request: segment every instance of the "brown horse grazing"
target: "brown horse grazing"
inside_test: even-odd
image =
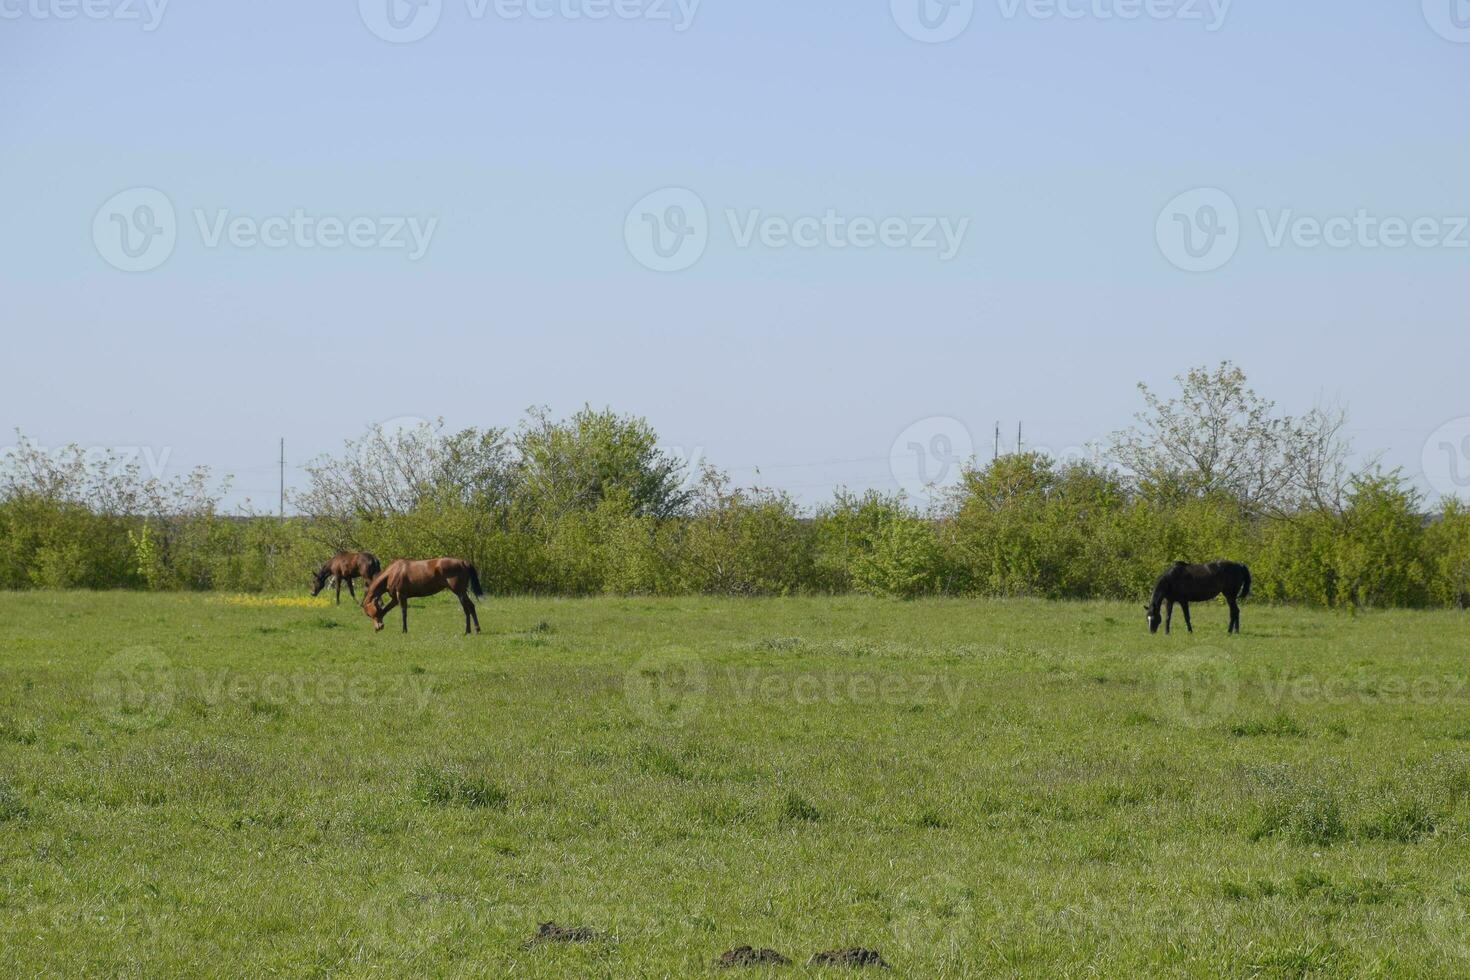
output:
[[[477,599],[483,596],[475,565],[462,559],[448,557],[421,561],[400,559],[393,562],[367,586],[362,606],[365,613],[374,623],[375,632],[383,630],[386,613],[396,604],[402,609],[402,632],[407,633],[408,599],[431,596],[445,590],[453,591],[460,600],[465,616],[465,634],[469,634],[472,621],[475,633],[480,632],[476,606],[466,595],[471,592]],[[385,604],[378,604],[378,598],[385,593],[390,596]]]
[[[1251,587],[1251,572],[1245,564],[1230,561],[1218,560],[1203,564],[1190,564],[1177,560],[1158,578],[1150,604],[1145,607],[1151,633],[1156,633],[1162,618],[1166,633],[1170,631],[1173,607],[1176,602],[1181,605],[1187,627],[1193,633],[1188,604],[1193,601],[1207,601],[1223,594],[1230,609],[1229,632],[1240,633],[1240,612],[1237,599],[1248,598]],[[1167,617],[1161,617],[1161,606],[1167,602]]]
[[[314,575],[310,595],[314,597],[320,593],[329,579],[334,577],[336,581],[336,602],[340,606],[340,594],[343,581],[347,584],[350,596],[355,600],[356,598],[352,583],[355,578],[363,578],[366,584],[379,574],[381,568],[378,558],[369,552],[339,552],[331,559]]]

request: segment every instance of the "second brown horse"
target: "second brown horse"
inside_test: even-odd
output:
[[[336,579],[336,601],[340,606],[340,594],[342,585],[345,580],[352,599],[356,599],[352,583],[355,578],[363,578],[366,586],[382,571],[379,561],[371,552],[349,552],[344,551],[336,554],[315,573],[310,595],[314,597],[320,593],[331,577]]]
[[[480,632],[476,606],[467,596],[470,592],[478,599],[483,596],[476,568],[472,563],[458,558],[447,557],[420,561],[400,559],[393,562],[367,586],[362,606],[364,612],[374,623],[375,632],[383,630],[386,613],[396,604],[401,608],[403,633],[408,633],[407,616],[409,599],[427,597],[446,590],[451,591],[458,597],[465,615],[465,634],[470,634],[472,622],[475,634]],[[388,602],[380,604],[377,599],[386,593],[389,597]]]

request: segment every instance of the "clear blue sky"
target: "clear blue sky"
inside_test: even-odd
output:
[[[685,31],[654,17],[569,18],[580,0],[548,2],[551,18],[506,18],[472,0],[442,0],[436,27],[416,43],[387,43],[367,27],[388,0],[169,2],[155,25],[144,1],[90,0],[111,17],[59,19],[69,0],[0,0],[0,315],[4,336],[0,421],[47,443],[168,447],[173,470],[200,462],[237,475],[237,494],[274,506],[276,438],[296,464],[383,419],[443,416],[453,425],[511,425],[533,403],[566,413],[587,402],[647,416],[671,445],[702,449],[708,459],[814,502],[836,485],[896,487],[886,460],[898,433],[930,416],[962,419],[987,454],[994,421],[1045,447],[1075,446],[1125,424],[1137,406],[1136,381],[1160,385],[1190,365],[1232,358],[1287,411],[1304,410],[1321,396],[1347,403],[1357,446],[1419,475],[1422,445],[1445,422],[1470,415],[1469,248],[1272,247],[1255,213],[1418,218],[1470,215],[1469,46],[1433,29],[1419,3],[1236,0],[1216,31],[1204,19],[1108,17],[1120,0],[1069,0],[1076,17],[1040,17],[1009,0],[978,0],[968,29],[946,44],[919,43],[900,30],[888,0],[703,0]],[[961,250],[947,262],[928,249],[740,246],[723,213],[969,219]],[[437,220],[427,252],[415,262],[402,249],[209,246],[193,212],[261,220],[299,210],[312,217]],[[693,189],[710,212],[709,248],[691,269],[660,274],[638,264],[624,237],[632,204],[665,186]],[[1240,211],[1238,253],[1215,272],[1181,272],[1161,250],[1155,223],[1172,197],[1196,187],[1224,189]],[[119,272],[100,255],[92,224],[106,200],[134,186],[161,189],[177,211],[177,245],[152,272]],[[645,13],[654,0],[617,0]]]

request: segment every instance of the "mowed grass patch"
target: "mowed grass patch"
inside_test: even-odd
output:
[[[1453,614],[1370,613],[1355,617],[1246,605],[1244,636],[1226,637],[1224,606],[1201,607],[1194,635],[1148,636],[1131,606],[1007,601],[489,599],[480,604],[484,635],[464,638],[457,602],[416,602],[411,634],[375,633],[355,606],[222,601],[197,595],[0,594],[0,973],[12,975],[236,973],[605,976],[714,974],[717,956],[740,945],[777,949],[802,967],[813,952],[873,948],[902,976],[1149,974],[1216,976],[1464,975],[1469,969],[1470,694],[1462,664],[1467,619]],[[526,944],[545,922],[593,930],[587,942]]]

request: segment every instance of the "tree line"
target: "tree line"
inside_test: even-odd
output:
[[[1289,418],[1250,389],[1240,369],[1228,363],[1186,373],[1169,398],[1141,386],[1144,404],[1133,426],[1112,436],[1098,461],[1060,462],[1041,453],[1016,453],[969,465],[946,497],[923,508],[895,493],[837,491],[830,502],[807,510],[776,489],[740,486],[711,465],[694,474],[663,450],[646,420],[588,407],[562,420],[535,409],[515,428],[447,430],[441,422],[391,432],[376,428],[307,466],[308,486],[292,498],[299,515],[286,518],[222,513],[226,487],[201,470],[170,481],[143,477],[137,464],[80,451],[45,452],[22,437],[0,464],[0,588],[96,588],[295,591],[335,549],[364,549],[388,557],[456,555],[475,561],[490,592],[571,595],[778,595],[858,592],[904,598],[937,595],[1136,599],[1170,560],[1229,556],[1251,564],[1256,598],[1340,608],[1470,606],[1470,512],[1457,500],[1427,503],[1400,472],[1353,461],[1342,410],[1322,408]]]

